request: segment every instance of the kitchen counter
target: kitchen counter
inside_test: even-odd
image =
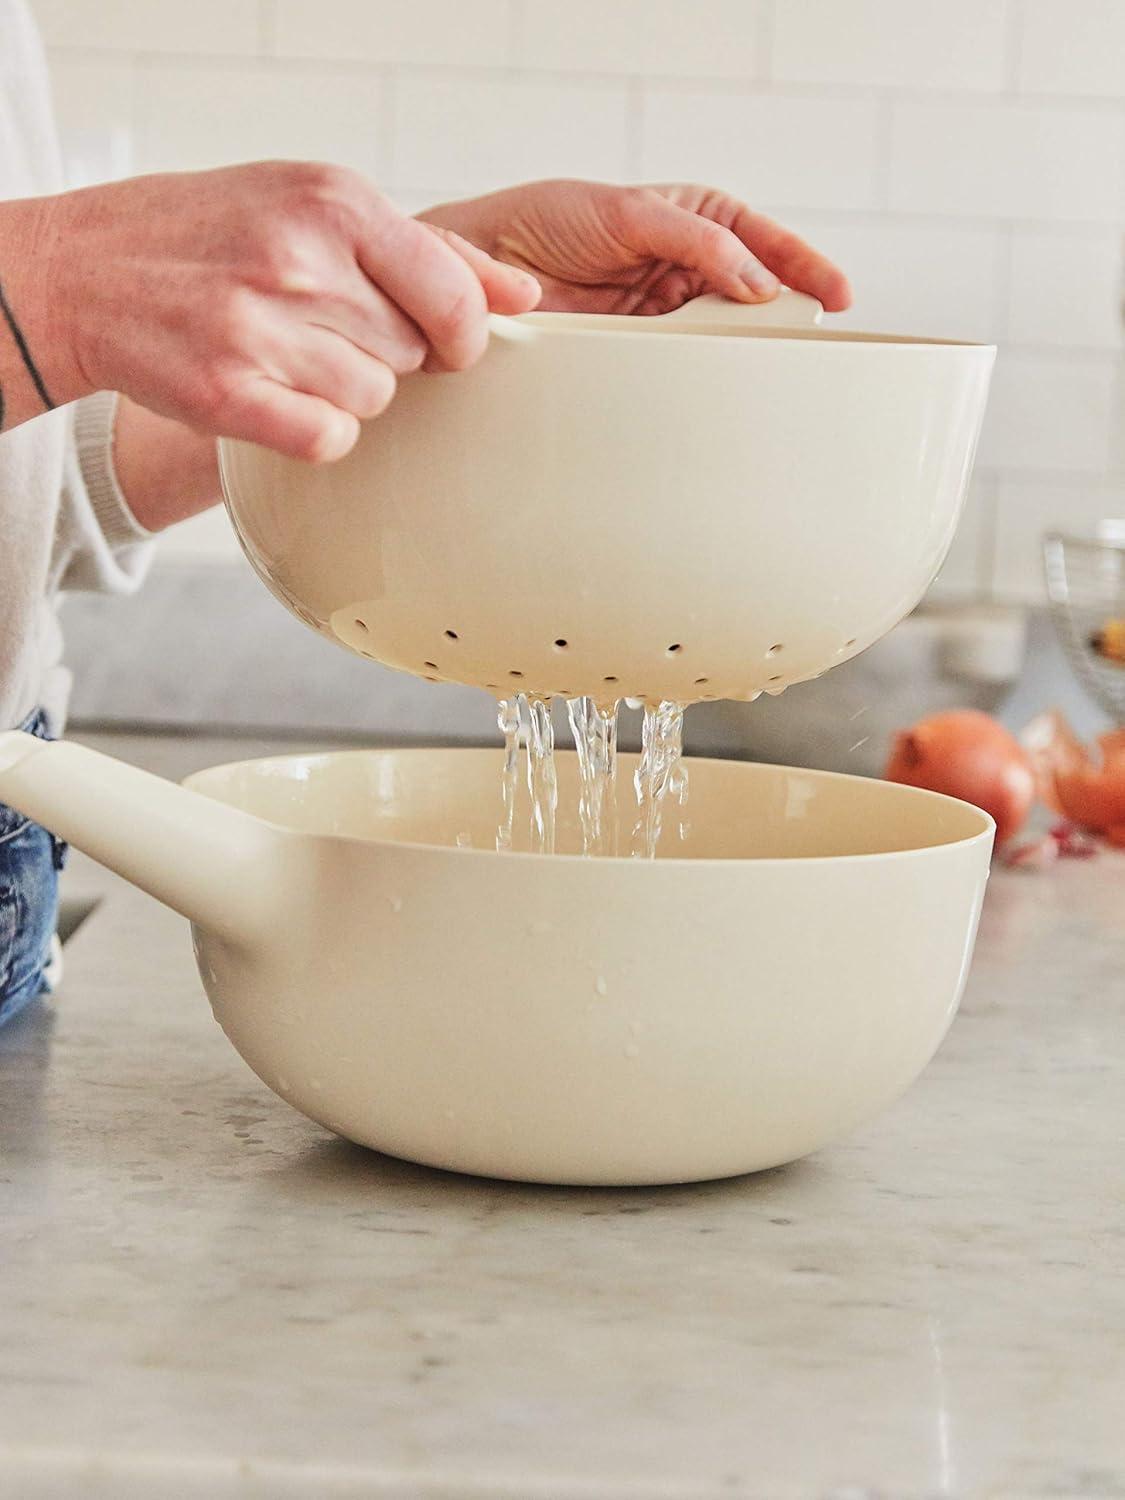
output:
[[[78,857],[67,879],[70,897],[101,900],[69,945],[63,995],[0,1032],[0,1264],[3,1268],[0,1356],[0,1495],[111,1497],[323,1496],[464,1497],[753,1497],[757,1500],[918,1500],[933,1496],[1122,1497],[1125,1476],[1125,857],[1108,854],[1036,875],[998,872],[991,883],[974,970],[960,1016],[936,1061],[900,1104],[844,1142],[792,1167],[728,1182],[662,1190],[551,1190],[460,1178],[390,1160],[339,1141],[293,1112],[249,1073],[210,1018],[182,920]],[[160,740],[109,745],[167,772],[259,752],[264,746]]]

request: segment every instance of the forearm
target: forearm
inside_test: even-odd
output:
[[[59,271],[67,250],[64,214],[59,211],[62,197],[0,202],[0,434],[53,408],[93,392],[70,352],[69,319],[66,293]]]
[[[154,533],[216,505],[221,496],[215,442],[172,419],[155,414],[123,397],[119,404],[114,437],[113,461],[118,483],[133,515],[145,529]]]

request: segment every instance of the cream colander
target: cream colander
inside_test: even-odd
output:
[[[254,568],[277,596],[311,627],[362,656],[430,679],[476,685],[494,694],[659,700],[745,699],[820,675],[870,645],[909,612],[932,581],[951,543],[964,498],[996,350],[988,346],[820,329],[818,303],[786,292],[776,302],[751,308],[708,296],[658,318],[532,313],[499,330],[481,361],[466,373],[408,377],[387,413],[366,424],[351,455],[317,467],[235,440],[219,444],[224,491],[235,529]]]

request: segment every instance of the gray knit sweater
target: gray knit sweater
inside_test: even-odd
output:
[[[61,664],[62,644],[57,612],[60,593],[67,590],[128,591],[138,585],[150,553],[145,533],[132,516],[119,489],[112,467],[112,432],[117,397],[104,392],[42,416],[0,436],[0,730],[21,723],[37,705],[46,708],[55,726],[62,726],[70,678]],[[58,191],[63,186],[44,56],[24,0],[0,0],[0,201]]]

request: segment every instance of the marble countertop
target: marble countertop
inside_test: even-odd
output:
[[[920,1500],[934,1496],[1121,1497],[1125,1483],[1125,857],[1108,855],[1036,875],[998,872],[991,884],[974,971],[961,1014],[939,1056],[905,1100],[845,1142],[787,1170],[697,1187],[635,1191],[550,1190],[458,1178],[392,1161],[342,1143],[297,1115],[253,1078],[213,1023],[193,967],[186,923],[79,858],[69,888],[102,903],[70,943],[63,995],[0,1032],[0,1495],[111,1497],[455,1497],[822,1500]],[[158,741],[114,746],[169,773],[232,756],[229,744]]]

